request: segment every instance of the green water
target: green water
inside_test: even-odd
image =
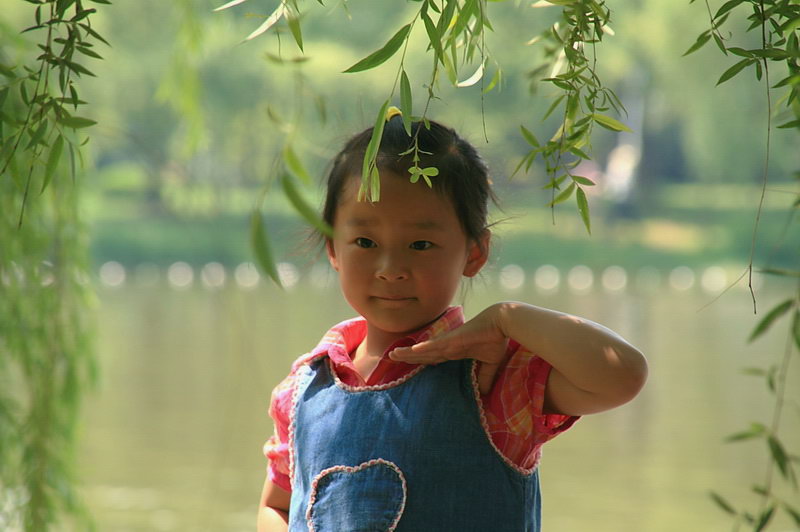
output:
[[[80,453],[84,490],[101,531],[251,531],[266,464],[260,448],[272,431],[267,412],[271,388],[285,375],[292,360],[313,346],[329,325],[352,315],[334,287],[318,288],[302,284],[284,292],[263,285],[250,291],[230,286],[216,290],[193,288],[178,291],[161,284],[100,289],[99,344],[102,378],[99,389],[89,397]],[[714,489],[737,501],[748,501],[749,487],[763,478],[766,456],[761,442],[724,444],[721,439],[757,420],[768,423],[770,399],[762,382],[741,373],[742,366],[766,366],[783,352],[786,334],[776,332],[747,347],[744,341],[754,322],[747,293],[736,289],[703,311],[697,310],[712,298],[698,290],[605,293],[598,289],[577,296],[564,290],[544,295],[532,287],[511,293],[489,283],[474,285],[465,305],[469,317],[491,302],[514,298],[589,317],[620,332],[647,354],[652,371],[648,384],[636,401],[614,411],[584,418],[569,431],[545,446],[541,469],[544,504],[544,531],[638,532],[730,530],[730,520],[709,501],[707,490]],[[798,361],[795,356],[783,437],[794,452],[800,449]],[[759,305],[765,309],[781,295],[778,288],[761,294]],[[784,520],[774,530],[791,530]]]

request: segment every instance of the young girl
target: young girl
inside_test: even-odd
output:
[[[542,444],[573,424],[580,415],[603,411],[630,401],[642,388],[648,371],[642,354],[612,331],[581,318],[522,303],[503,302],[492,305],[465,323],[461,309],[450,305],[463,277],[474,277],[487,262],[490,238],[486,208],[492,195],[487,168],[473,147],[451,130],[431,120],[430,127],[413,123],[421,156],[420,167],[437,167],[432,186],[409,182],[412,138],[406,134],[400,115],[388,115],[378,157],[382,192],[378,202],[357,201],[362,161],[372,128],[353,137],[335,159],[328,181],[323,218],[334,228],[334,236],[326,241],[327,257],[339,276],[342,292],[359,317],[334,326],[314,349],[294,362],[289,376],[273,391],[270,413],[277,429],[264,448],[270,462],[259,509],[258,530],[337,532],[362,531],[538,531],[540,527],[540,497],[537,468]]]

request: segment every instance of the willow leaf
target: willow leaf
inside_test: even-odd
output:
[[[412,105],[412,93],[409,80],[404,69],[401,73],[400,87],[401,99],[400,109],[403,122],[406,133],[410,136],[412,135],[411,128],[411,118],[413,106]]]
[[[296,187],[293,178],[288,175],[284,175],[281,180],[284,193],[297,212],[308,222],[318,229],[322,233],[327,236],[332,236],[332,230],[330,226],[322,220],[316,210],[309,205]]]
[[[411,28],[411,24],[407,24],[400,29],[382,48],[371,54],[344,71],[346,73],[359,72],[373,68],[383,63],[393,56],[398,50],[408,35]]]
[[[233,0],[221,6],[214,9],[213,11],[216,12],[224,10],[246,2],[248,0]]]
[[[43,192],[49,184],[51,180],[62,154],[64,139],[62,135],[58,135],[51,148],[47,159],[41,192]]]
[[[776,319],[780,317],[790,309],[794,303],[792,299],[788,299],[774,307],[770,311],[756,326],[747,341],[751,342],[766,332]]]
[[[629,127],[615,119],[606,115],[594,113],[590,115],[594,121],[601,126],[605,128],[610,130],[620,132],[618,131],[633,132]]]
[[[580,214],[588,233],[591,234],[591,226],[589,208],[588,202],[585,193],[581,187],[577,187],[576,194],[577,206]]]
[[[285,15],[287,11],[285,4],[281,3],[276,9],[258,28],[245,38],[245,42],[251,40],[261,35],[267,31]]]
[[[259,265],[263,272],[267,274],[278,286],[282,286],[277,270],[267,233],[264,229],[261,211],[255,210],[251,216],[251,243],[257,264]]]

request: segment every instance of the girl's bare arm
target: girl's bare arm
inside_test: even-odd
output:
[[[257,520],[257,532],[284,532],[288,530],[288,512],[291,498],[291,494],[266,478],[261,496]]]
[[[589,320],[520,302],[504,302],[490,306],[461,327],[433,340],[393,351],[390,356],[394,359],[412,363],[432,364],[459,358],[473,358],[482,361],[479,377],[480,392],[487,393],[505,356],[505,341],[512,338],[553,366],[547,383],[545,408],[548,412],[575,415],[595,413],[618,406],[632,399],[640,391],[647,377],[647,366],[645,358],[638,350],[612,331]]]

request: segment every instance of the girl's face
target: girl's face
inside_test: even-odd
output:
[[[459,286],[462,276],[474,276],[486,262],[489,232],[481,244],[467,239],[450,201],[422,183],[411,183],[408,179],[383,171],[381,175],[381,200],[375,203],[356,201],[360,181],[357,177],[350,178],[343,190],[334,218],[334,237],[326,244],[331,265],[339,274],[342,291],[349,304],[368,321],[368,334],[378,333],[399,337],[421,328],[438,318],[450,304]]]

